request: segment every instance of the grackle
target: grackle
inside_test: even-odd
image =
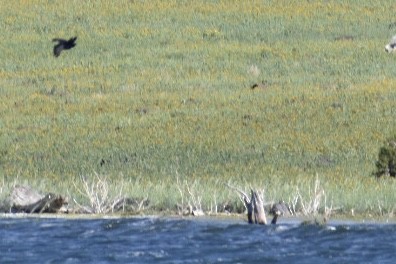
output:
[[[53,52],[55,57],[58,57],[63,49],[64,50],[65,50],[73,48],[76,44],[75,42],[77,38],[78,37],[73,37],[75,38],[69,38],[71,39],[67,40],[56,38],[53,39],[53,42],[57,42],[59,43],[55,45],[54,48]]]

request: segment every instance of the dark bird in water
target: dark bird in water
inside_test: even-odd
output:
[[[289,207],[290,206],[283,201],[278,202],[280,203],[275,203],[270,210],[270,213],[274,215],[273,220],[272,218],[271,224],[276,224],[277,221],[280,216],[289,215],[293,215],[295,214],[293,210]]]
[[[53,42],[57,42],[59,43],[55,45],[54,48],[53,52],[55,57],[58,57],[63,49],[64,50],[65,50],[73,48],[76,44],[75,42],[77,38],[78,37],[73,37],[75,38],[69,38],[71,39],[67,40],[56,38],[53,39]]]

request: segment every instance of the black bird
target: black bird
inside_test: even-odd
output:
[[[75,42],[77,38],[78,37],[73,37],[75,38],[71,38],[68,40],[61,39],[57,38],[53,39],[53,42],[57,42],[59,43],[55,45],[54,48],[53,52],[55,57],[58,57],[63,49],[64,50],[65,50],[73,48],[76,44]]]
[[[276,224],[278,217],[286,215],[295,215],[294,211],[290,208],[288,204],[287,204],[283,201],[278,202],[280,203],[275,203],[270,210],[270,213],[274,215],[271,224]]]

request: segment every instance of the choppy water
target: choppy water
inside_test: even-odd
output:
[[[0,263],[256,263],[396,263],[396,224],[332,224],[326,227],[311,225],[302,225],[296,222],[287,222],[274,226],[262,226],[250,225],[242,221],[234,220],[208,220],[156,218],[88,219],[1,218],[0,223]]]

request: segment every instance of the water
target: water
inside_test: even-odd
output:
[[[187,219],[153,218],[88,219],[0,218],[0,263],[256,263],[396,263],[396,224],[371,224],[337,223],[326,226],[304,225],[295,221],[281,223],[275,226],[264,226],[250,225],[240,220]]]

